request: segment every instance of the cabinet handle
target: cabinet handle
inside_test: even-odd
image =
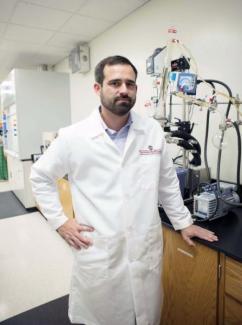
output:
[[[222,275],[222,266],[220,263],[218,266],[218,279],[221,279]]]
[[[178,251],[183,254],[191,258],[194,258],[194,255],[191,254],[184,250],[180,248],[177,248],[177,252]]]

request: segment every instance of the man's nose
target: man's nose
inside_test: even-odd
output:
[[[126,83],[123,82],[120,87],[119,90],[120,94],[127,94],[128,92],[128,88],[126,84]]]

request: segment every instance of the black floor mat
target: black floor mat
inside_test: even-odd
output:
[[[68,295],[60,298],[27,311],[16,316],[8,319],[0,323],[2,325],[69,325],[71,324],[68,318]]]
[[[17,198],[14,194],[13,192],[9,191],[7,192],[0,192],[0,219],[2,219],[16,216],[25,214],[36,211],[38,210],[34,208],[32,209],[25,209],[25,208]]]

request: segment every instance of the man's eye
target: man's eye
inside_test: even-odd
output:
[[[111,83],[110,81],[110,85],[111,85],[115,87],[119,87],[121,84],[121,82],[117,81],[112,81]]]
[[[136,84],[132,82],[127,82],[126,85],[128,88],[135,88],[136,86]]]
[[[123,82],[119,80],[112,80],[114,81],[110,81],[109,84],[111,86],[117,88],[122,86]],[[130,81],[130,82],[128,81],[126,82],[124,82],[127,88],[132,89],[134,89],[136,86],[135,82]]]

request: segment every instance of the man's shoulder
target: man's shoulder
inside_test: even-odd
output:
[[[135,125],[140,126],[138,127],[145,129],[143,130],[148,131],[152,129],[154,130],[161,131],[162,131],[162,129],[158,121],[152,118],[153,117],[148,117],[142,116],[139,114],[133,111],[132,114],[132,118],[135,123]]]
[[[83,125],[85,128],[86,120],[88,120],[88,118],[84,119],[80,121],[79,121],[67,126],[60,129],[61,132],[67,134],[77,131],[83,128]]]
[[[83,135],[87,134],[90,127],[92,116],[92,114],[90,115],[82,120],[81,120],[70,125],[62,128],[59,131],[59,135],[61,135],[69,138],[70,137],[79,135]]]

